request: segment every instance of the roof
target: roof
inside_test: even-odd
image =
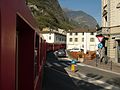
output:
[[[40,31],[41,34],[53,33],[65,36],[67,35],[57,32],[53,31]]]
[[[77,33],[88,32],[96,32],[98,30],[94,29],[89,29],[77,28],[78,29],[74,29],[66,32],[68,33],[73,32],[71,33],[79,32]]]

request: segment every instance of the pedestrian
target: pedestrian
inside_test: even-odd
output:
[[[99,59],[100,57],[100,52],[99,54],[98,50],[96,50],[96,59]]]
[[[98,50],[96,50],[96,60],[95,58],[96,62],[96,68],[98,65],[99,60],[100,56],[100,52],[99,54]]]

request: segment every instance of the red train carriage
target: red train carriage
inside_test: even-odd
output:
[[[47,45],[46,44],[47,50],[48,51],[55,51],[61,48],[67,49],[66,48],[66,44],[54,43],[46,43]]]
[[[43,39],[41,34],[39,34],[39,29],[34,20],[28,7],[26,6],[25,1],[26,0],[0,0],[0,48],[0,90],[41,90],[42,78],[42,73],[43,65],[45,64],[46,56],[46,51],[54,51],[59,49],[60,48],[65,48],[65,44],[53,44],[45,43],[47,42]]]
[[[0,90],[41,90],[42,70],[43,64],[45,63],[46,53],[46,48],[45,40],[42,39],[41,35],[39,35],[38,30],[39,32],[38,27],[35,22],[28,7],[26,6],[25,1],[26,0],[0,0],[0,48]]]

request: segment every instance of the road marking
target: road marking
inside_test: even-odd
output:
[[[45,63],[50,67],[53,65],[47,62]]]
[[[66,67],[65,71],[66,70],[68,74],[64,73],[60,71],[50,67],[52,69],[58,72],[60,72],[60,73],[73,78],[77,79],[79,82],[79,80],[83,80],[85,81],[93,84],[96,85],[103,87],[105,90],[112,90],[114,88],[117,88],[117,90],[119,90],[119,88],[109,84],[103,81],[99,80],[93,80],[91,79],[90,81],[89,77],[87,80],[84,80],[85,78],[82,78],[78,76],[74,75],[72,75],[69,71],[68,72]],[[79,73],[80,75],[87,78],[88,77],[83,74]],[[80,85],[76,82],[74,82],[75,84],[79,86]],[[53,64],[55,64],[59,66],[61,66],[59,64],[55,63]],[[115,89],[115,90],[116,90],[116,89]]]
[[[99,84],[103,84],[106,83],[100,80],[96,80],[94,81]]]
[[[77,65],[83,66],[87,66],[84,64],[78,63]]]
[[[70,66],[64,63],[60,63],[65,66]]]
[[[87,76],[81,73],[78,73],[78,75],[82,78],[86,78]]]
[[[113,85],[109,85],[108,83],[106,83],[104,81],[101,81],[101,80],[93,80],[93,79],[90,79],[90,80],[88,79],[87,82],[94,84],[94,85],[97,85],[103,87],[104,89],[111,90],[114,87]],[[78,80],[84,80],[84,79],[81,78],[79,77],[76,77],[76,76],[70,74],[69,76],[78,79]],[[76,86],[78,83],[76,83]],[[103,85],[103,84],[105,84]],[[82,75],[82,74],[81,74]],[[84,76],[85,76],[85,75]],[[87,76],[86,76],[87,77]],[[86,80],[85,80],[86,81]],[[105,86],[104,86],[105,85]]]
[[[69,74],[69,76],[76,79],[80,80],[82,79],[78,77],[73,75]]]
[[[113,87],[113,85],[110,85],[103,88],[111,90]]]
[[[59,67],[61,66],[61,65],[57,63],[52,63],[55,65]]]
[[[104,84],[105,82],[100,80],[88,79],[88,82],[92,83],[96,85]]]
[[[73,61],[71,59],[67,58],[61,58],[62,60],[67,61]]]

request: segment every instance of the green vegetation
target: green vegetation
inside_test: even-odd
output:
[[[71,29],[75,26],[73,24],[69,22],[68,18],[66,17],[59,4],[57,0],[28,0],[29,4],[29,8],[30,7],[33,14],[35,18],[38,23],[40,29],[42,30],[42,28],[47,27],[49,27],[53,29],[58,28],[64,29],[67,30]],[[31,4],[32,6],[32,7],[30,6]]]

